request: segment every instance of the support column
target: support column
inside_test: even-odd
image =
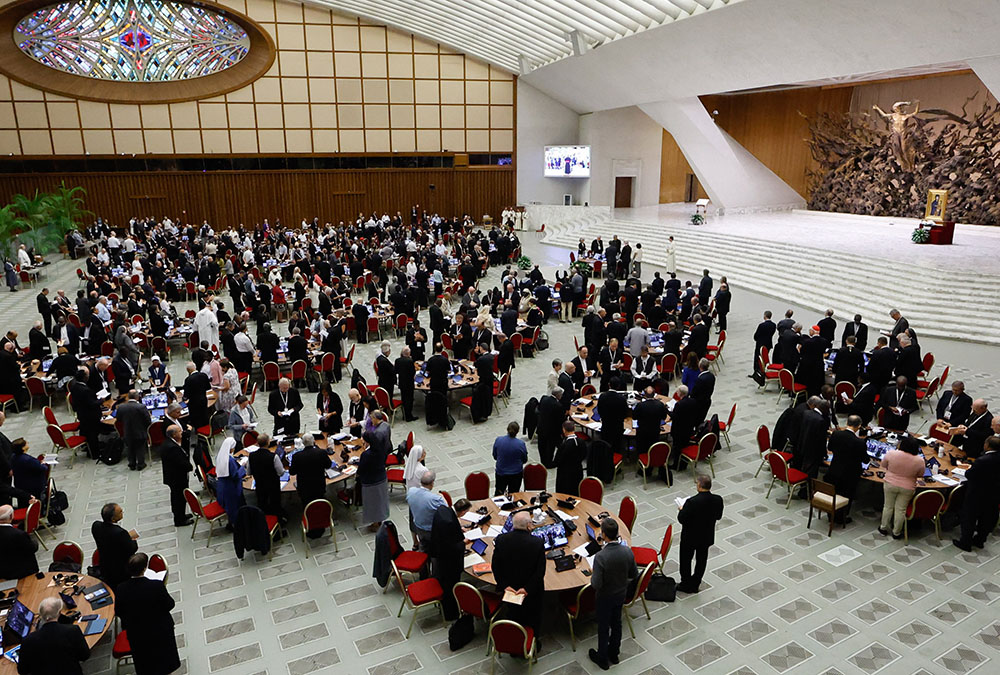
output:
[[[1000,57],[995,56],[968,60],[968,64],[983,83],[989,90],[995,98],[1000,99]]]
[[[730,210],[768,208],[803,208],[806,200],[719,127],[697,97],[687,98],[640,105],[640,109],[670,132],[708,194],[714,208],[720,211]]]

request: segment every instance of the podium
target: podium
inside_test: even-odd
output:
[[[939,224],[936,224],[930,228],[930,237],[927,243],[939,245],[949,245],[953,244],[953,240],[955,224],[955,221],[945,221]]]

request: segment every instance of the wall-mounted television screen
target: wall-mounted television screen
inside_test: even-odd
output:
[[[581,145],[573,146],[545,146],[545,161],[544,176],[549,177],[580,178],[590,178],[590,146]]]

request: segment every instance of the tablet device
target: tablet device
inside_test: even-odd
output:
[[[482,539],[478,539],[473,541],[471,547],[474,552],[482,556],[486,551],[488,547],[487,543]]]
[[[589,523],[586,523],[585,526],[587,535],[591,540],[596,541],[597,539],[596,533]]]
[[[25,605],[19,600],[15,600],[7,616],[6,629],[13,633],[22,639],[26,637],[30,631],[36,615]]]

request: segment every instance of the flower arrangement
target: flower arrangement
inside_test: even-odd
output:
[[[911,234],[911,239],[914,243],[921,244],[927,243],[930,238],[930,229],[931,223],[928,221],[921,221]]]
[[[593,267],[588,263],[581,260],[577,260],[570,265],[570,270],[574,272],[580,272],[581,276],[588,277],[593,274]]]
[[[516,264],[518,268],[522,270],[526,270],[532,267],[532,261],[527,255],[522,255],[517,259]]]
[[[705,216],[696,212],[695,214],[692,214],[690,221],[692,225],[702,225],[705,221]]]

